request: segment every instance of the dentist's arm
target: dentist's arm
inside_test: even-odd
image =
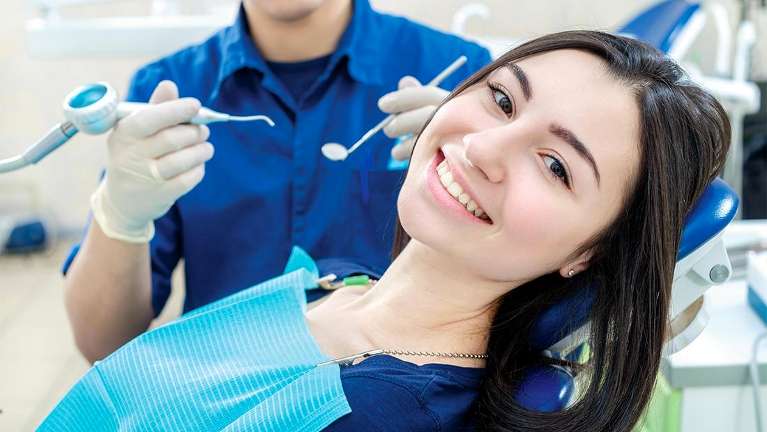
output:
[[[178,90],[172,82],[161,82],[149,101],[155,105],[122,120],[109,136],[106,175],[91,199],[93,221],[80,250],[69,269],[65,282],[65,303],[77,346],[84,356],[91,362],[101,359],[147,329],[152,319],[150,257],[148,243],[154,233],[153,221],[166,213],[176,200],[197,185],[204,177],[204,163],[213,156],[213,146],[207,142],[209,132],[206,127],[185,124],[199,111],[200,103],[193,99],[178,99]]]

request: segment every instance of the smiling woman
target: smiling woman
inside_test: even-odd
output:
[[[629,431],[638,420],[653,389],[667,328],[667,320],[675,256],[684,218],[699,195],[722,168],[729,141],[729,124],[723,109],[714,98],[689,81],[681,68],[656,50],[640,42],[603,33],[580,31],[547,35],[517,47],[460,85],[437,111],[419,135],[398,203],[400,219],[392,268],[431,256],[431,267],[450,268],[450,282],[440,287],[446,297],[463,301],[489,313],[486,372],[475,409],[480,430],[527,431]],[[589,341],[592,351],[579,399],[562,413],[533,413],[517,405],[511,396],[520,383],[522,369],[548,362],[527,343],[527,334],[540,311],[586,283],[595,288]]]

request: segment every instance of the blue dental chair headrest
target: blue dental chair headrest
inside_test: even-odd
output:
[[[707,188],[698,200],[686,219],[680,242],[677,261],[683,259],[709,239],[718,233],[731,222],[736,215],[739,203],[739,199],[733,190],[722,180],[717,177]]]
[[[686,218],[681,237],[677,261],[683,259],[719,233],[734,219],[737,211],[739,200],[734,191],[723,181],[717,178],[707,188],[695,204]],[[529,339],[534,349],[542,351],[548,349],[587,323],[593,297],[593,293],[590,287],[581,287],[571,296],[545,310],[533,325]],[[571,397],[574,390],[573,377],[567,369],[557,366],[542,366],[529,370],[516,397],[517,402],[531,410],[546,411],[557,411],[565,408]]]
[[[739,201],[734,191],[722,180],[717,178],[706,189],[691,210],[685,221],[681,237],[677,261],[683,259],[711,238],[723,230],[735,216]],[[583,287],[569,297],[545,310],[533,326],[530,337],[531,344],[534,348],[541,351],[549,348],[575,330],[586,324],[592,301],[592,291],[587,287]]]

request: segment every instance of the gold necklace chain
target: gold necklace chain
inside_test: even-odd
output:
[[[437,357],[446,358],[476,359],[487,359],[489,355],[485,354],[463,353],[428,352],[401,350],[393,350],[383,349],[381,353],[392,355],[417,356]]]
[[[439,357],[450,358],[479,359],[484,359],[488,358],[488,354],[458,353],[424,352],[409,351],[401,350],[376,349],[359,353],[344,357],[333,359],[319,363],[315,366],[322,366],[334,364],[341,366],[352,366],[356,360],[363,359],[377,355],[385,354],[394,355],[419,356]]]
[[[333,359],[317,364],[319,366],[334,364],[345,366],[353,365],[355,360],[364,359],[372,356],[384,354],[390,355],[419,356],[449,358],[472,359],[488,359],[488,354],[440,352],[411,351],[406,350],[377,349],[363,352],[344,357]],[[333,290],[347,286],[358,285],[374,285],[378,281],[363,275],[344,278],[342,282],[333,283],[337,278],[335,274],[329,274],[317,280],[318,285],[327,290]]]

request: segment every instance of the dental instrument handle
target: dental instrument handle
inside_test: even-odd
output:
[[[356,142],[350,147],[347,153],[347,157],[360,146],[396,118],[396,114],[390,114],[367,132]],[[467,56],[460,56],[430,81],[425,86],[437,86],[446,78],[464,64],[467,60]]]
[[[392,121],[396,116],[395,114],[391,114],[388,116],[372,128],[365,133],[361,138],[350,147],[347,153],[347,157],[365,142],[370,138],[377,133]]]
[[[193,117],[189,123],[193,124],[202,125],[219,122],[224,122],[235,121],[239,122],[256,121],[264,121],[268,124],[273,127],[274,123],[269,117],[264,115],[244,116],[235,116],[215,111],[205,107],[201,107],[197,114]],[[150,105],[146,103],[130,102],[119,102],[117,109],[117,116],[118,120],[128,116],[133,113],[147,108]]]
[[[0,173],[10,172],[38,162],[62,145],[75,135],[78,131],[72,123],[68,122],[64,122],[55,126],[40,140],[28,148],[23,154],[10,158],[0,160]]]
[[[435,86],[439,85],[442,81],[454,72],[460,67],[467,62],[467,56],[460,56],[436,76],[432,80],[425,85],[428,86]]]

